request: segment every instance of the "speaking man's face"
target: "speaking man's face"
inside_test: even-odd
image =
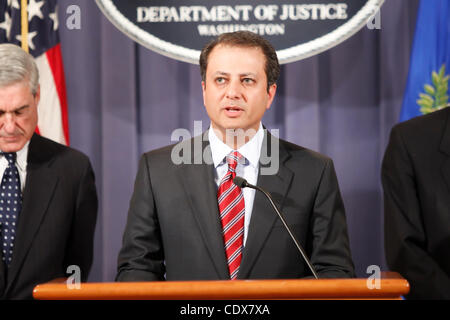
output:
[[[39,89],[34,97],[32,94],[28,82],[29,81],[25,80],[5,87],[0,87],[0,150],[4,152],[16,152],[22,149],[28,140],[30,140],[36,128],[38,119],[37,110],[37,106],[39,102]]]
[[[260,122],[266,110],[269,109],[276,92],[276,84],[271,85],[267,91],[267,77],[265,73],[265,57],[260,48],[218,45],[209,54],[205,80],[202,84],[203,98],[205,107],[211,121],[213,129],[219,130],[224,140],[227,129],[258,130]]]

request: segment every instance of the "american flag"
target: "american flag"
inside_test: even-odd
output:
[[[41,99],[38,108],[38,125],[37,132],[44,136],[60,143],[68,145],[69,139],[67,102],[64,71],[58,29],[57,0],[28,0],[26,8],[22,6],[22,0],[0,0],[0,43],[12,43],[22,46],[22,10],[27,10],[27,14],[28,26],[27,40],[29,52],[35,59],[38,66],[40,75]]]

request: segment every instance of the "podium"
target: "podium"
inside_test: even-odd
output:
[[[399,299],[409,292],[409,283],[397,273],[391,272],[383,272],[379,280],[362,278],[350,279],[302,279],[266,280],[174,281],[102,283],[81,283],[78,288],[73,284],[68,285],[64,279],[58,279],[48,283],[38,285],[34,288],[33,298],[43,300],[254,300],[289,299]]]

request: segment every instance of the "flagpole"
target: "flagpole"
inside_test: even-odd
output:
[[[27,52],[29,52],[28,39],[28,15],[27,4],[27,0],[21,0],[21,40],[22,49]]]

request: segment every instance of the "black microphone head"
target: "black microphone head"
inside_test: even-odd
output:
[[[247,187],[247,182],[244,178],[237,176],[233,179],[233,183],[237,186],[241,188],[243,188]]]

